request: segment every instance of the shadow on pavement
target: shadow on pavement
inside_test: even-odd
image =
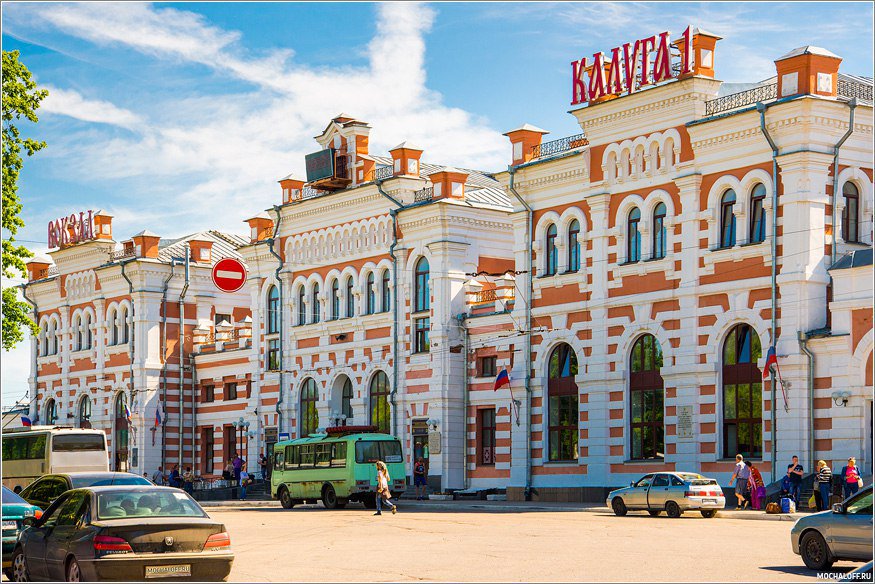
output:
[[[800,576],[815,577],[819,574],[846,574],[859,566],[858,565],[850,565],[834,566],[822,572],[818,572],[810,569],[804,565],[782,566],[765,566],[760,569]]]

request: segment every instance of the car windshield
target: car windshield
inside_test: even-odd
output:
[[[136,490],[138,491],[101,493],[97,496],[98,519],[120,519],[130,517],[206,517],[205,513],[201,507],[184,492],[172,490]]]
[[[128,485],[150,485],[152,484],[147,478],[128,473],[113,475],[96,475],[74,476],[70,477],[73,487],[71,488],[81,488],[97,486]]]
[[[7,505],[30,505],[29,503],[6,487],[4,486],[2,489],[2,504]]]
[[[379,441],[360,441],[356,443],[356,463],[372,463],[378,460],[381,460],[386,463],[395,463],[402,462],[402,457],[400,443],[394,440],[383,440]]]

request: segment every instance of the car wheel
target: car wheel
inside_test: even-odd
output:
[[[75,558],[71,558],[67,564],[66,575],[66,582],[81,582],[81,574],[79,565]]]
[[[17,582],[26,582],[30,580],[25,557],[21,548],[17,548],[13,553],[12,566],[11,570],[12,572],[12,576],[11,580]]]
[[[294,507],[295,503],[291,498],[287,488],[285,487],[281,487],[279,495],[281,504],[284,509],[290,509]]]
[[[612,508],[616,516],[625,516],[628,511],[626,505],[620,497],[617,497],[612,500]]]
[[[681,510],[677,503],[673,501],[669,501],[666,505],[666,509],[667,515],[671,518],[679,518],[682,514]]]
[[[805,564],[808,568],[818,571],[822,571],[831,567],[834,562],[827,545],[822,536],[818,532],[810,531],[803,535],[800,544],[800,553]]]
[[[716,516],[717,510],[711,509],[713,510],[702,510],[700,511],[701,515],[705,518],[712,518]]]
[[[335,489],[332,485],[328,484],[323,487],[322,494],[322,501],[325,508],[330,509],[336,509],[338,506],[338,500]]]
[[[649,515],[653,517],[658,517],[661,513],[663,511],[659,510],[648,510]]]

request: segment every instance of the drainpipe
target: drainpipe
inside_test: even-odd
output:
[[[778,186],[777,177],[778,169],[777,164],[778,148],[768,131],[765,121],[766,104],[757,101],[756,108],[760,115],[760,129],[767,140],[772,151],[772,219],[771,242],[771,342],[773,346],[777,346],[776,332],[777,328],[777,286],[776,282],[777,274],[777,238]],[[770,377],[771,398],[771,459],[772,481],[776,481],[777,473],[777,443],[777,430],[776,375],[772,369]]]
[[[189,357],[192,380],[191,384],[192,417],[192,423],[191,427],[192,433],[192,444],[191,467],[194,472],[196,460],[196,445],[198,435],[197,428],[197,406],[195,396],[196,379],[195,356],[193,352],[189,354]]]
[[[127,275],[125,271],[125,266],[129,263],[136,260],[132,259],[120,263],[121,269],[121,273],[124,278],[129,284],[129,294],[131,297],[131,312],[130,316],[131,322],[129,342],[130,379],[131,385],[131,406],[133,406],[137,393],[134,381],[134,374],[135,340],[135,301],[133,297],[133,283]]]
[[[808,425],[809,435],[808,460],[811,468],[815,468],[815,440],[814,417],[814,377],[815,357],[811,351],[807,348],[808,337],[806,333],[802,331],[798,331],[798,340],[801,352],[806,355],[808,362],[807,384],[808,406]]]
[[[837,205],[838,195],[837,191],[838,185],[838,176],[839,154],[840,148],[853,132],[854,126],[854,114],[857,103],[857,98],[852,98],[848,104],[849,108],[849,127],[847,131],[839,140],[834,147],[833,178],[833,185],[831,201],[832,207],[832,223],[833,239],[831,247],[831,265],[835,264],[837,253],[837,242],[839,227],[837,224]]]
[[[527,424],[526,429],[526,476],[525,499],[529,500],[531,496],[532,470],[531,451],[531,371],[532,365],[531,361],[532,343],[532,312],[531,303],[533,298],[532,229],[533,211],[531,207],[519,194],[514,187],[517,166],[508,166],[510,179],[509,184],[509,190],[526,210],[526,268],[528,276],[528,297],[525,308],[526,334],[525,375],[526,407]]]
[[[466,325],[467,313],[461,313],[457,317],[464,336],[464,373],[463,396],[463,410],[464,422],[462,435],[463,451],[462,449],[463,471],[463,489],[466,491],[470,488],[467,464],[468,409],[469,405],[469,358],[470,337]]]
[[[171,261],[171,272],[163,282],[162,305],[162,336],[161,355],[163,364],[161,377],[162,395],[161,399],[162,405],[166,404],[167,394],[167,372],[166,357],[167,335],[166,327],[167,297],[169,282],[173,277],[178,260],[174,257]],[[161,464],[163,470],[166,464],[166,430],[167,416],[165,411],[162,421],[161,428],[162,435],[161,448]]]
[[[382,189],[382,181],[376,181],[377,191],[396,205],[397,209],[389,209],[393,224],[393,241],[389,248],[389,255],[392,261],[392,279],[394,292],[391,296],[393,316],[393,382],[390,397],[393,435],[398,436],[397,427],[398,416],[396,412],[396,397],[398,385],[400,364],[398,348],[399,330],[398,294],[399,288],[397,274],[397,257],[395,253],[395,249],[398,243],[398,222],[397,217],[399,210],[404,207],[399,201],[391,196]]]
[[[34,381],[34,394],[29,403],[36,405],[36,409],[38,409],[38,404],[36,404],[38,389],[38,375],[39,336],[37,338],[36,349],[32,351],[32,358]],[[27,284],[22,284],[20,287],[22,291],[22,295],[25,300],[33,306],[34,317],[33,321],[38,323],[39,317],[38,304],[27,296]],[[29,407],[28,415],[34,420],[35,412],[31,412],[31,407]]]
[[[275,204],[273,208],[277,215],[277,220],[273,235],[268,241],[270,246],[269,250],[279,263],[275,271],[275,277],[278,283],[279,295],[279,305],[281,311],[279,321],[279,376],[278,399],[275,406],[275,410],[278,416],[277,421],[277,430],[278,434],[282,432],[283,418],[281,407],[283,402],[284,390],[284,358],[283,354],[284,320],[282,312],[282,307],[284,307],[283,296],[284,286],[280,277],[280,273],[284,266],[284,258],[278,254],[275,248],[276,239],[279,232],[282,219],[281,210],[281,206]]]
[[[178,399],[179,415],[179,419],[178,434],[179,438],[178,455],[178,464],[181,469],[183,465],[184,433],[184,333],[184,301],[190,282],[190,250],[189,245],[186,241],[184,248],[185,252],[184,267],[184,272],[185,282],[178,300],[179,308],[178,347],[179,375],[178,387],[179,395]]]

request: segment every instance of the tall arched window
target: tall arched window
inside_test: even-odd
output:
[[[759,338],[753,328],[746,324],[739,324],[731,330],[723,345],[722,374],[724,457],[730,458],[738,454],[752,458],[760,458],[762,454],[762,375],[757,363],[761,356],[761,347]]]
[[[80,399],[77,415],[78,419],[78,428],[90,429],[92,427],[90,422],[91,412],[91,406],[92,406],[90,398],[86,395]]]
[[[391,420],[390,417],[390,410],[388,398],[390,392],[388,378],[384,372],[378,371],[371,380],[369,391],[370,417],[370,424],[376,426],[379,432],[390,433]]]
[[[558,251],[556,246],[557,228],[555,224],[551,224],[547,229],[546,234],[545,263],[545,275],[555,275],[557,271],[558,257]]]
[[[90,350],[93,345],[93,339],[91,327],[92,327],[92,318],[90,313],[85,313],[84,320],[83,331],[85,347],[83,348]]]
[[[129,412],[124,393],[119,393],[115,401],[114,410],[114,428],[113,445],[115,452],[115,466],[114,470],[120,472],[126,472],[128,468],[129,428]]]
[[[348,420],[353,418],[352,402],[353,396],[353,389],[351,380],[347,377],[342,388],[341,401],[341,413],[346,416],[347,421]]]
[[[736,242],[736,219],[734,213],[734,206],[736,202],[736,195],[733,189],[729,189],[723,195],[721,199],[720,245],[721,248],[726,248],[734,246]]]
[[[666,235],[665,220],[667,212],[665,204],[661,202],[656,205],[653,213],[652,240],[653,259],[660,259],[666,257]]]
[[[645,459],[664,458],[664,385],[660,372],[663,362],[662,351],[659,343],[653,335],[647,334],[638,339],[633,346],[630,358],[630,415],[631,459]]]
[[[375,279],[374,272],[369,272],[367,276],[366,283],[366,314],[374,314],[376,311],[376,300]]]
[[[302,284],[298,290],[298,325],[305,325],[307,320],[306,299],[306,287]]]
[[[118,311],[117,307],[111,310],[109,319],[108,320],[108,325],[110,328],[111,345],[117,345],[120,343],[118,319],[119,319]]]
[[[353,276],[349,276],[346,281],[346,317],[351,318],[355,316],[355,307],[354,284]]]
[[[381,296],[382,308],[381,306],[383,312],[388,312],[390,309],[390,303],[391,299],[390,294],[390,274],[388,269],[385,269],[382,274]]]
[[[576,461],[578,457],[578,388],[575,380],[578,370],[577,358],[571,346],[567,344],[561,344],[552,351],[549,361],[548,398],[549,447],[549,461]]]
[[[56,422],[58,418],[57,413],[57,406],[56,402],[54,398],[50,398],[50,399],[46,401],[45,408],[44,406],[45,419],[44,423],[48,425],[52,425]]]
[[[580,224],[576,219],[569,224],[568,237],[568,246],[567,271],[572,272],[577,272],[580,268],[580,246],[579,242]]]
[[[48,337],[49,323],[44,323],[40,328],[40,350],[39,352],[40,356],[45,356],[49,354],[49,335]]]
[[[430,267],[427,258],[423,257],[418,260],[415,269],[414,296],[414,312],[422,312],[430,309],[429,279],[430,279]]]
[[[758,183],[751,192],[750,215],[749,243],[758,243],[765,240],[765,221],[764,204],[766,193],[765,187],[762,183]]]
[[[340,318],[340,307],[339,286],[339,282],[336,278],[332,281],[331,292],[331,310],[330,317],[332,320]]]
[[[129,310],[127,306],[123,306],[120,312],[121,340],[121,344],[127,344],[129,341]]]
[[[73,350],[75,351],[79,351],[83,349],[83,338],[82,323],[82,319],[81,315],[77,315],[74,320],[73,323],[74,345]]]
[[[272,285],[268,291],[267,298],[267,334],[274,334],[279,332],[279,322],[281,317],[280,310],[280,306],[279,291],[277,286]]]
[[[59,345],[59,338],[58,323],[53,319],[50,324],[50,332],[49,336],[50,344],[50,354],[55,355],[58,353]]]
[[[319,419],[317,407],[318,393],[315,380],[311,378],[307,378],[302,384],[300,401],[301,401],[300,415],[301,421],[301,437],[305,437],[315,432],[319,425]]]
[[[312,288],[311,299],[311,322],[316,323],[320,322],[320,316],[319,293],[319,283],[314,283]]]
[[[641,238],[639,230],[641,215],[640,210],[636,207],[631,210],[627,219],[627,262],[638,262],[641,257]]]
[[[855,243],[859,241],[859,192],[855,184],[851,182],[846,182],[843,187],[842,191],[845,200],[845,204],[842,215],[842,238],[847,242],[853,242]]]

